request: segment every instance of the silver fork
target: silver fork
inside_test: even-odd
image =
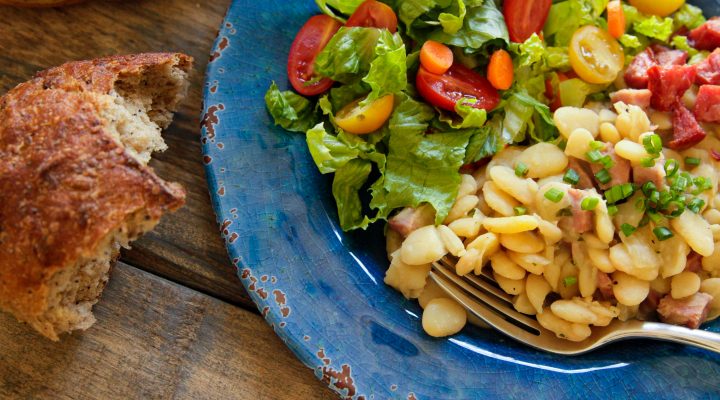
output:
[[[454,299],[467,309],[470,313],[497,330],[511,338],[540,350],[563,355],[576,355],[588,352],[615,341],[630,339],[654,339],[681,343],[720,353],[720,334],[661,323],[647,322],[636,320],[624,322],[617,320],[605,327],[592,327],[592,336],[581,342],[574,342],[556,337],[555,334],[542,327],[534,318],[518,312],[513,308],[511,296],[497,287],[492,276],[486,273],[479,276],[468,275],[463,277],[455,275],[453,261],[444,259],[434,264],[429,276]]]

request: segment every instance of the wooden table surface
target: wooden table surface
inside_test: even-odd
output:
[[[131,250],[123,252],[103,297],[95,309],[97,324],[85,332],[63,337],[60,343],[49,342],[7,314],[0,313],[0,398],[107,399],[189,398],[194,399],[327,399],[336,398],[288,350],[261,317],[241,285],[223,247],[211,206],[200,154],[199,127],[204,72],[215,36],[230,0],[99,0],[60,9],[20,9],[0,6],[0,94],[33,76],[35,72],[72,60],[89,59],[107,55],[157,51],[180,51],[194,56],[196,63],[189,95],[164,136],[169,148],[150,163],[161,177],[184,185],[188,193],[186,207],[164,218],[156,230],[135,242]]]

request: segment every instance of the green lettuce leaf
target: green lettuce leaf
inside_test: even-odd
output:
[[[544,29],[544,35],[547,41],[555,46],[563,47],[568,45],[572,36],[577,29],[588,24],[592,24],[605,28],[608,23],[601,17],[607,5],[608,0],[566,0],[554,3],[551,8]]]
[[[536,141],[549,141],[553,139],[557,136],[557,131],[553,122],[552,115],[548,106],[529,95],[523,91],[516,91],[509,96],[504,105],[505,115],[502,125],[502,136],[507,143],[518,142],[522,141],[529,135],[532,140]]]
[[[495,118],[481,128],[476,130],[469,139],[465,157],[463,164],[469,164],[484,159],[493,155],[502,149],[506,143],[500,140],[501,127],[500,117],[498,113]]]
[[[701,9],[695,6],[688,4],[684,4],[673,16],[674,26],[674,30],[678,30],[682,27],[686,27],[689,29],[693,29],[698,27],[703,24],[706,20]]]
[[[687,36],[677,35],[672,38],[671,43],[675,49],[686,51],[691,58],[696,55],[700,52],[689,44]]]
[[[330,89],[329,100],[332,106],[331,111],[333,112],[337,112],[348,104],[360,98],[367,96],[371,90],[368,85],[361,81],[358,81],[352,84],[343,85]]]
[[[358,158],[360,150],[342,141],[338,137],[327,132],[323,123],[320,123],[307,131],[306,136],[307,145],[312,157],[321,173],[325,174],[334,172],[345,165],[352,160]]]
[[[368,74],[363,78],[363,82],[367,83],[371,88],[371,92],[364,102],[371,102],[387,94],[399,92],[405,89],[407,85],[407,69],[406,48],[399,34],[392,35],[389,31],[384,30],[378,40],[375,49],[375,59],[371,62]]]
[[[497,8],[492,0],[486,0],[481,5],[468,8],[462,27],[454,34],[449,34],[441,30],[437,30],[430,34],[429,38],[446,44],[459,47],[464,48],[465,53],[471,53],[478,52],[488,46],[501,47],[506,47],[509,42],[509,36],[503,15]]]
[[[604,90],[607,87],[603,85],[595,85],[587,83],[580,79],[574,78],[559,83],[559,93],[563,106],[583,107],[588,96],[592,94],[597,93]]]
[[[355,10],[364,0],[314,0],[322,12],[334,18],[336,18],[345,22],[345,20],[334,13],[332,9],[334,9],[345,15],[351,15]]]
[[[458,116],[454,116],[444,113],[440,114],[440,121],[447,123],[452,129],[478,128],[482,127],[487,120],[487,110],[475,108],[471,104],[477,103],[477,99],[466,98],[457,102],[455,106],[455,112]]]
[[[274,119],[276,125],[280,125],[286,130],[298,132],[303,132],[309,129],[316,124],[319,118],[314,106],[310,100],[291,91],[280,91],[273,81],[265,96],[266,107]]]
[[[372,163],[368,161],[360,159],[353,159],[335,171],[332,187],[332,191],[336,202],[341,228],[345,231],[353,230],[358,228],[365,229],[373,220],[363,214],[363,205],[359,193],[362,187],[365,185],[372,170]]]
[[[660,18],[654,15],[649,17],[636,20],[633,24],[634,31],[647,37],[659,40],[663,42],[667,42],[673,32],[673,21],[670,17],[664,18]]]
[[[430,203],[437,212],[436,223],[441,223],[448,214],[454,203],[460,181],[459,169],[463,164],[471,130],[466,130],[438,133],[428,135],[407,130],[391,131],[389,143],[389,150],[382,188],[373,193],[372,205],[379,209],[379,215],[387,215],[394,209],[409,206],[416,207],[423,203]]]
[[[328,77],[338,82],[345,83],[351,83],[365,76],[369,72],[372,62],[376,56],[375,49],[382,34],[391,35],[388,31],[375,28],[353,27],[342,27],[333,37],[318,55],[315,61],[314,71],[321,76]]]

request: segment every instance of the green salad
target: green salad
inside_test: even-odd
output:
[[[316,0],[322,14],[310,18],[292,43],[288,64],[288,79],[294,90],[283,91],[273,81],[265,97],[267,108],[277,124],[287,130],[304,134],[311,155],[321,173],[334,175],[332,187],[342,230],[364,229],[377,220],[386,220],[395,209],[431,204],[436,212],[436,223],[443,221],[455,201],[463,168],[470,168],[512,143],[554,142],[562,147],[562,139],[553,121],[553,110],[562,106],[581,107],[589,101],[608,101],[609,93],[624,88],[623,73],[633,60],[652,46],[663,47],[654,53],[681,50],[688,55],[687,65],[700,63],[708,57],[707,46],[698,46],[686,34],[706,22],[699,9],[680,1],[632,1],[633,5],[607,0],[507,0],[503,2],[488,0]]]

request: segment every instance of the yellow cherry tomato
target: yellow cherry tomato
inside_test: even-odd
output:
[[[365,134],[373,132],[379,129],[385,123],[392,113],[394,104],[394,95],[390,94],[378,99],[364,106],[360,105],[362,98],[354,101],[342,108],[336,115],[335,120],[338,126],[349,133],[358,134]]]
[[[580,78],[587,82],[595,84],[605,84],[614,81],[624,65],[624,55],[622,47],[608,32],[592,25],[588,25],[577,30],[571,40],[569,50],[569,58],[572,68]]]
[[[655,15],[662,17],[666,17],[679,9],[685,2],[685,0],[629,0],[630,4],[635,7],[644,14]]]

